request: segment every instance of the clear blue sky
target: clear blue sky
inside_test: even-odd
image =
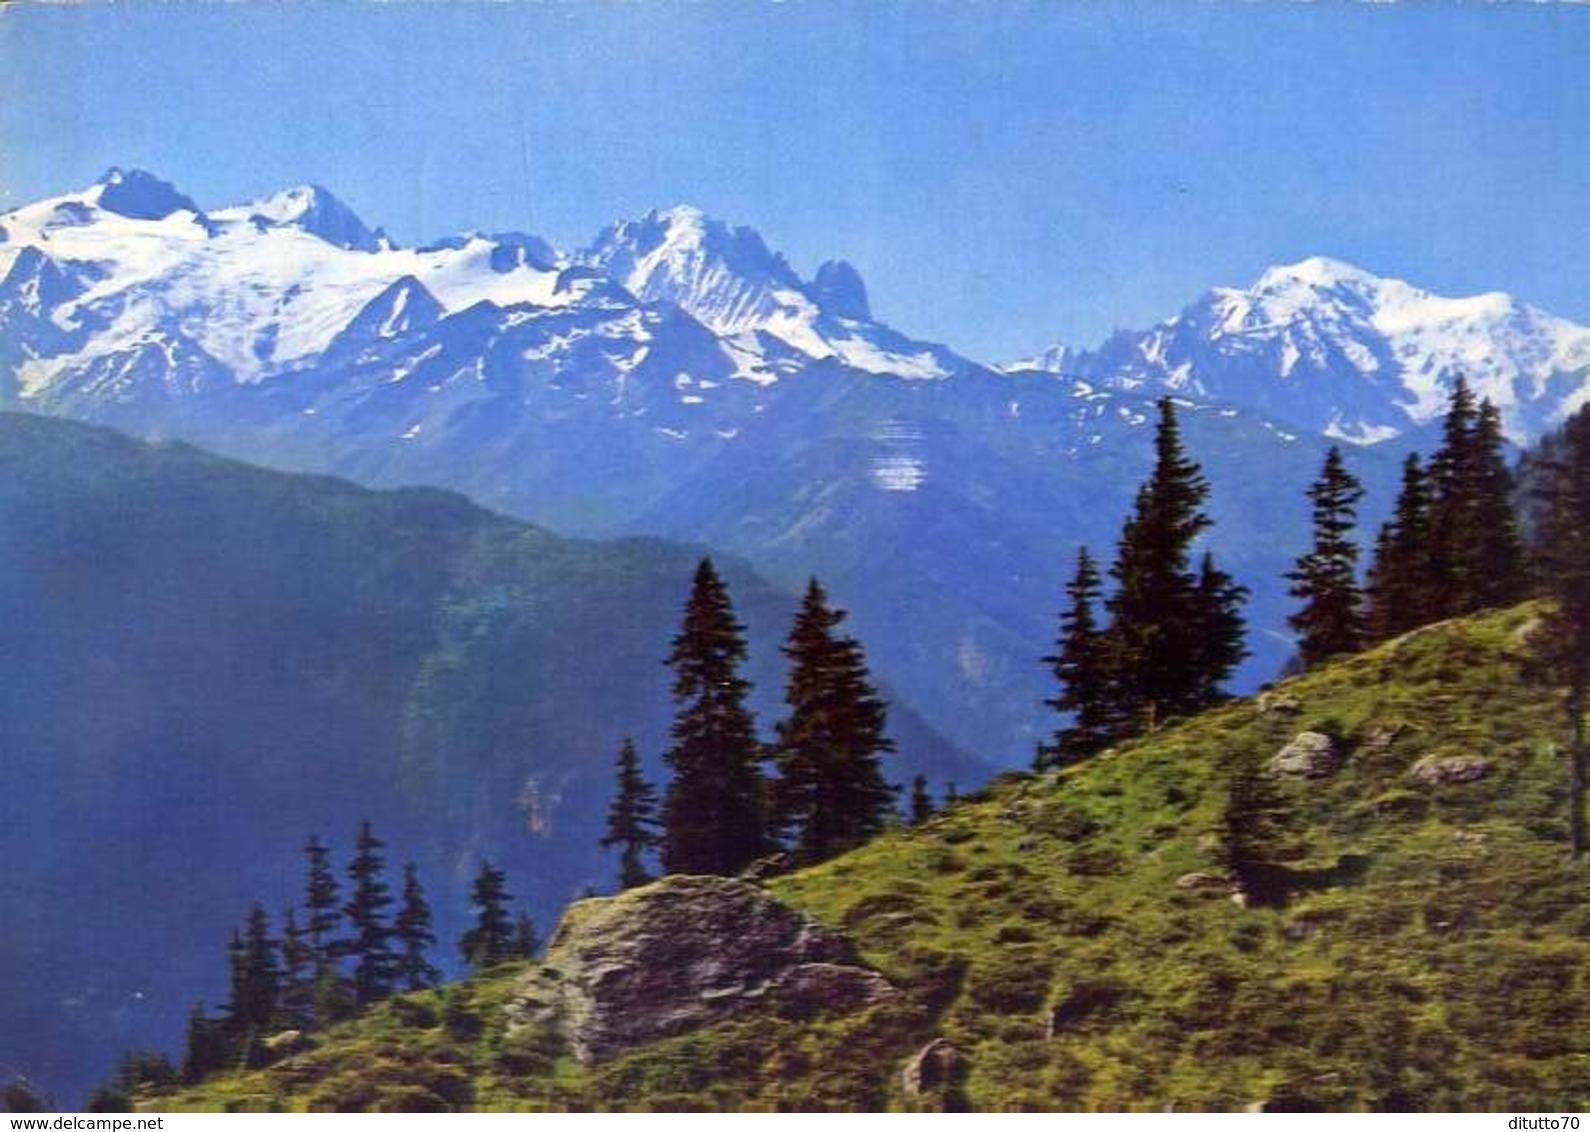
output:
[[[0,10],[0,208],[88,183],[110,164],[151,168],[211,207],[305,181],[321,182],[405,243],[471,228],[531,230],[566,248],[586,241],[609,219],[683,201],[760,230],[806,274],[827,257],[848,257],[865,274],[877,313],[903,329],[996,361],[1034,351],[1055,338],[1090,345],[1114,326],[1149,324],[1216,283],[1247,283],[1267,264],[1324,253],[1452,293],[1501,288],[1578,321],[1590,314],[1590,7],[1417,4],[977,3],[814,0],[637,3],[4,5]]]

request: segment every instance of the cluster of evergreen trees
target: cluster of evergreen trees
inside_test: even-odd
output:
[[[656,850],[663,872],[734,875],[764,857],[786,848],[795,862],[810,863],[842,852],[875,836],[893,817],[896,788],[885,782],[879,759],[895,745],[886,735],[886,706],[873,687],[860,643],[838,630],[847,614],[830,606],[826,592],[814,578],[809,584],[782,652],[791,662],[784,698],[789,710],[770,743],[762,743],[746,701],[751,686],[739,673],[746,656],[744,628],[736,619],[726,587],[708,557],[701,559],[667,663],[674,673],[672,692],[676,710],[664,761],[673,773],[659,806],[656,790],[643,777],[634,744],[626,739],[618,755],[616,792],[602,846],[620,848],[620,884],[626,888],[651,880],[646,857]],[[930,806],[924,783],[918,782],[913,797],[916,812]]]
[[[305,846],[307,870],[302,911],[290,905],[283,914],[280,938],[273,937],[269,913],[256,901],[228,943],[229,992],[219,1016],[210,1016],[199,1002],[190,1015],[181,1077],[195,1082],[221,1069],[260,1063],[268,1035],[285,1031],[307,1031],[341,1020],[392,994],[435,987],[442,974],[428,957],[436,942],[430,908],[412,862],[404,866],[395,916],[389,913],[395,899],[385,879],[384,843],[366,822],[361,826],[348,867],[346,899],[333,869],[328,848],[312,835]],[[484,860],[471,890],[476,922],[460,939],[461,958],[476,970],[510,958],[533,956],[537,946],[533,925],[523,912],[511,922],[504,874]]]
[[[1333,447],[1309,495],[1314,505],[1314,543],[1289,575],[1293,594],[1305,603],[1289,621],[1299,634],[1300,659],[1306,665],[1351,652],[1433,622],[1518,602],[1530,591],[1528,562],[1515,499],[1515,479],[1507,464],[1498,411],[1487,399],[1477,405],[1465,381],[1457,380],[1443,424],[1441,446],[1425,466],[1416,453],[1407,456],[1394,515],[1379,531],[1365,586],[1357,583],[1358,549],[1351,536],[1362,487],[1345,467],[1340,451]]]
[[[1246,655],[1241,605],[1247,593],[1205,553],[1194,570],[1190,544],[1212,524],[1203,508],[1209,489],[1200,467],[1185,456],[1172,400],[1159,400],[1153,472],[1137,493],[1134,510],[1123,526],[1110,574],[1116,585],[1106,598],[1097,564],[1085,546],[1079,550],[1055,655],[1045,658],[1061,687],[1047,705],[1068,716],[1049,742],[1040,746],[1035,763],[1041,768],[1073,762],[1125,738],[1153,730],[1169,720],[1193,714],[1224,699],[1221,685]],[[1108,620],[1098,617],[1100,602]]]
[[[1245,655],[1240,605],[1245,592],[1205,554],[1197,571],[1190,569],[1189,544],[1211,524],[1202,508],[1209,490],[1200,470],[1182,451],[1172,403],[1160,401],[1155,466],[1124,526],[1110,575],[1116,586],[1106,598],[1098,565],[1084,546],[1079,552],[1054,656],[1045,658],[1061,687],[1048,705],[1067,717],[1036,758],[1039,768],[1071,762],[1170,719],[1195,713],[1223,699],[1220,686]],[[1516,481],[1506,462],[1499,412],[1488,400],[1477,403],[1465,380],[1457,380],[1444,421],[1441,446],[1427,464],[1409,454],[1393,518],[1380,530],[1365,584],[1359,584],[1359,548],[1353,537],[1357,505],[1365,493],[1337,447],[1330,448],[1319,477],[1308,491],[1313,513],[1313,544],[1286,576],[1301,606],[1289,619],[1304,667],[1350,652],[1432,622],[1516,602],[1530,590],[1527,554],[1514,499]]]

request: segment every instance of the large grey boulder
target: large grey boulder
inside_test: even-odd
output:
[[[1326,777],[1336,772],[1342,760],[1336,743],[1330,736],[1319,732],[1306,731],[1299,734],[1272,757],[1268,766],[1272,773],[1310,778]]]
[[[549,946],[541,968],[523,977],[508,1008],[511,1026],[553,1028],[583,1063],[597,1062],[649,1041],[721,1021],[768,1002],[781,1010],[807,1014],[855,1011],[894,996],[895,990],[882,976],[860,964],[848,939],[742,880],[716,877],[674,876],[611,898],[582,901],[570,907]]]

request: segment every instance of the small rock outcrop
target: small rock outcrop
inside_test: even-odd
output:
[[[1410,779],[1423,785],[1440,785],[1472,782],[1487,776],[1491,769],[1491,762],[1484,757],[1473,755],[1444,756],[1428,756],[1416,762],[1407,774]]]
[[[1307,731],[1301,733],[1277,752],[1270,760],[1269,767],[1272,773],[1310,778],[1328,777],[1340,768],[1341,758],[1336,742],[1329,736],[1319,732]]]
[[[523,978],[508,1008],[510,1025],[548,1027],[558,1032],[581,1062],[594,1063],[646,1042],[727,1019],[763,1003],[801,1015],[855,1011],[892,997],[897,991],[880,975],[860,964],[848,939],[743,881],[721,877],[674,876],[611,898],[583,901],[570,908],[548,948],[542,967]]]

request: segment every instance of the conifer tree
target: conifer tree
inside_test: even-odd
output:
[[[1438,598],[1436,576],[1431,547],[1430,512],[1432,502],[1429,478],[1415,452],[1405,458],[1401,483],[1393,518],[1383,526],[1377,539],[1367,587],[1367,633],[1371,640],[1387,640],[1438,618]]]
[[[305,847],[308,869],[305,891],[306,922],[304,929],[318,980],[334,964],[336,935],[341,921],[338,886],[330,861],[329,851],[312,834]]]
[[[1590,410],[1582,409],[1565,426],[1560,437],[1542,446],[1543,484],[1535,548],[1546,592],[1553,601],[1536,636],[1535,650],[1549,677],[1566,688],[1563,703],[1567,724],[1569,777],[1568,799],[1571,855],[1578,861],[1586,851],[1584,803],[1586,751],[1585,713],[1590,707]]]
[[[343,911],[352,932],[345,949],[354,962],[352,986],[355,1001],[361,1007],[386,997],[392,992],[397,966],[397,958],[391,947],[393,932],[387,921],[386,910],[392,903],[389,887],[383,878],[385,862],[381,852],[385,843],[374,835],[370,823],[364,821],[355,845],[355,854],[347,869],[350,880],[350,894]]]
[[[665,872],[735,875],[770,848],[765,822],[765,784],[758,764],[761,756],[752,716],[744,702],[750,686],[738,673],[746,654],[742,627],[735,618],[729,597],[709,558],[700,560],[680,629],[666,663],[674,669],[673,697],[677,708],[665,759],[673,773],[663,804],[662,866]]]
[[[1292,584],[1289,593],[1304,602],[1303,607],[1287,620],[1299,634],[1299,649],[1304,666],[1312,666],[1330,657],[1357,651],[1363,643],[1362,597],[1357,582],[1358,547],[1351,537],[1355,519],[1355,506],[1364,494],[1361,484],[1345,467],[1339,447],[1331,446],[1320,475],[1307,492],[1313,504],[1313,542],[1311,550],[1297,560],[1294,570],[1285,575]]]
[[[1432,592],[1437,596],[1436,620],[1464,611],[1472,582],[1469,557],[1464,545],[1475,536],[1471,525],[1478,477],[1474,436],[1478,408],[1465,378],[1459,375],[1454,384],[1442,429],[1442,444],[1432,458],[1429,469],[1432,487],[1428,542]]]
[[[926,775],[918,774],[913,778],[910,799],[910,822],[912,826],[920,825],[933,816],[935,809],[932,797],[928,789]]]
[[[460,938],[460,950],[464,959],[472,968],[479,970],[511,957],[513,940],[512,929],[507,911],[508,898],[505,874],[484,860],[471,888],[471,900],[476,912],[475,925]]]
[[[1069,717],[1048,742],[1040,747],[1035,762],[1037,769],[1069,764],[1106,747],[1112,739],[1120,723],[1115,714],[1115,686],[1106,634],[1094,614],[1101,595],[1101,575],[1086,546],[1078,550],[1075,572],[1066,589],[1070,604],[1062,615],[1056,653],[1042,660],[1053,672],[1061,690],[1044,704]]]
[[[232,1049],[238,1052],[246,1063],[251,1062],[260,1041],[269,1027],[276,1013],[280,988],[280,971],[277,960],[278,942],[270,938],[268,914],[258,902],[252,905],[241,930],[234,930],[229,946],[230,991],[226,1014],[226,1030]]]
[[[277,1023],[280,1029],[304,1029],[313,1024],[315,976],[313,949],[308,939],[307,930],[298,925],[295,910],[289,905],[284,911],[281,946],[281,983]]]
[[[1488,399],[1481,403],[1474,430],[1475,497],[1472,512],[1472,530],[1468,548],[1472,583],[1469,611],[1507,606],[1523,599],[1527,586],[1523,539],[1514,499],[1515,477],[1507,465],[1499,411]]]
[[[622,890],[648,883],[653,878],[645,866],[645,856],[659,844],[656,792],[643,776],[633,740],[625,737],[618,754],[616,770],[617,789],[609,811],[607,831],[600,843],[601,848],[620,848],[619,883]]]
[[[780,774],[773,788],[777,828],[792,832],[794,858],[802,864],[822,860],[861,844],[882,830],[894,806],[895,789],[884,781],[879,759],[895,745],[885,734],[886,707],[874,690],[859,642],[837,632],[847,613],[829,607],[826,593],[814,577],[809,583],[782,654],[792,662],[784,696],[790,715],[778,724],[775,758]]]
[[[1196,629],[1194,637],[1194,667],[1197,677],[1191,710],[1199,710],[1223,702],[1229,697],[1222,686],[1249,653],[1245,646],[1246,625],[1241,610],[1249,591],[1216,566],[1212,552],[1206,550],[1201,558],[1195,593],[1196,598],[1192,621]]]
[[[531,919],[527,913],[520,912],[515,919],[513,936],[509,951],[512,956],[518,958],[534,958],[540,947],[540,941]]]
[[[404,866],[400,908],[394,921],[395,935],[399,950],[396,960],[395,976],[399,985],[410,992],[434,987],[440,979],[440,972],[427,958],[428,949],[435,944],[435,936],[431,929],[432,915],[417,876],[416,865],[411,862]]]
[[[1211,522],[1202,509],[1209,490],[1201,471],[1184,453],[1171,399],[1161,398],[1155,442],[1155,464],[1151,477],[1138,491],[1134,512],[1124,525],[1111,575],[1118,585],[1105,603],[1111,617],[1106,639],[1115,690],[1114,709],[1124,734],[1153,729],[1169,718],[1189,714],[1218,701],[1220,683],[1242,655],[1240,605],[1244,591],[1209,562],[1198,576],[1189,569],[1190,544]]]
[[[196,1083],[225,1067],[228,1061],[223,1023],[207,1016],[203,1001],[195,1003],[188,1017],[185,1035],[184,1052],[180,1073],[181,1080],[188,1084]]]

